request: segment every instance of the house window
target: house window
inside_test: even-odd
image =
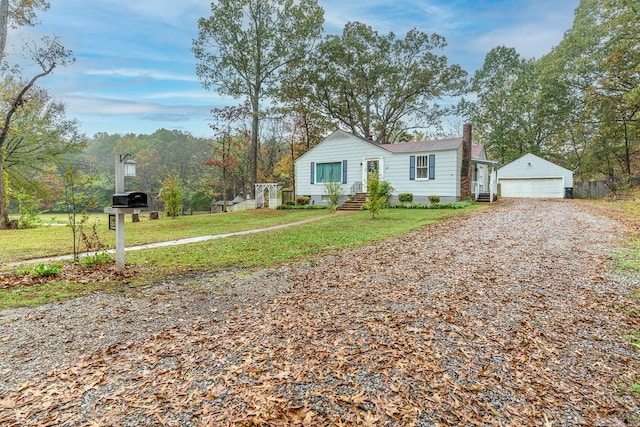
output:
[[[435,154],[430,154],[428,155],[422,155],[418,156],[412,155],[409,158],[409,180],[431,180],[435,179]]]
[[[427,155],[423,155],[421,156],[416,156],[416,179],[429,179],[429,164]]]
[[[338,182],[342,182],[343,178],[342,173],[342,162],[334,162],[330,163],[316,163],[316,182],[319,183]]]

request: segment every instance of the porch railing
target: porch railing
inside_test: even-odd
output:
[[[480,194],[487,193],[489,194],[489,201],[492,202],[494,201],[494,195],[497,194],[497,173],[498,172],[494,171],[490,174],[488,186],[478,181],[472,181],[471,190],[475,200],[478,200]]]
[[[350,195],[354,195],[362,192],[363,187],[363,183],[361,182],[356,182],[351,186],[350,191]]]

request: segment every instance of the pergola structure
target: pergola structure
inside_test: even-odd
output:
[[[255,194],[256,208],[263,208],[267,207],[272,209],[276,209],[281,203],[278,197],[278,192],[282,187],[276,183],[255,183]],[[268,191],[268,199],[266,204],[264,194],[267,189]]]

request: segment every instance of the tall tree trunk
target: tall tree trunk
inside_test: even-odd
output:
[[[624,165],[625,173],[630,177],[632,173],[631,166],[631,161],[630,144],[628,132],[627,122],[625,119],[624,124],[624,134],[625,148],[625,152]]]
[[[8,226],[8,208],[6,202],[6,194],[4,176],[4,139],[0,143],[0,229],[6,229]],[[6,45],[8,26],[9,0],[0,0],[0,61],[4,60],[4,54]]]
[[[258,89],[252,97],[252,122],[251,145],[251,158],[250,162],[251,166],[251,188],[250,192],[255,200],[256,196],[255,191],[255,185],[257,182],[257,166],[259,147],[258,128],[259,130],[259,106]]]
[[[227,140],[226,148],[223,142],[222,151],[223,153],[222,166],[223,164],[222,173],[223,201],[223,207],[222,211],[227,213],[227,173],[229,153],[231,142],[231,136],[229,136]]]
[[[292,135],[292,139],[290,147],[291,147],[291,185],[293,192],[292,192],[295,202],[296,188],[295,165],[295,141],[293,136]]]
[[[4,145],[0,144],[0,230],[7,229],[9,224],[8,211],[8,207],[6,201],[6,195],[4,175],[3,146]]]
[[[0,230],[6,229],[8,226],[8,208],[6,202],[6,194],[4,176],[4,139],[0,141]],[[0,62],[3,61],[6,44],[8,29],[9,0],[0,0]]]
[[[0,61],[4,60],[4,54],[5,50],[8,31],[8,26],[9,4],[9,0],[1,0],[0,3]]]

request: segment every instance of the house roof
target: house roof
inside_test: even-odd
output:
[[[436,151],[458,149],[462,143],[462,138],[447,138],[449,139],[434,140],[393,144],[376,144],[380,147],[393,153],[406,153],[417,152]],[[484,145],[480,144],[472,144],[472,159],[483,159],[487,157],[484,154]]]
[[[481,158],[484,151],[484,145],[478,144],[473,144],[472,147],[472,157],[475,158]]]
[[[411,142],[392,144],[381,144],[352,134],[341,130],[337,130],[324,139],[327,140],[349,138],[355,138],[376,147],[395,154],[414,153],[450,150],[455,150],[460,148],[462,144],[462,137],[449,138],[437,140],[431,140],[415,142]],[[484,145],[478,144],[472,144],[472,159],[483,159]],[[305,157],[308,152],[300,157]]]
[[[414,152],[433,151],[450,150],[459,148],[462,142],[462,138],[450,138],[448,139],[434,140],[415,142],[411,142],[395,144],[378,144],[378,146],[393,153],[405,153]]]

